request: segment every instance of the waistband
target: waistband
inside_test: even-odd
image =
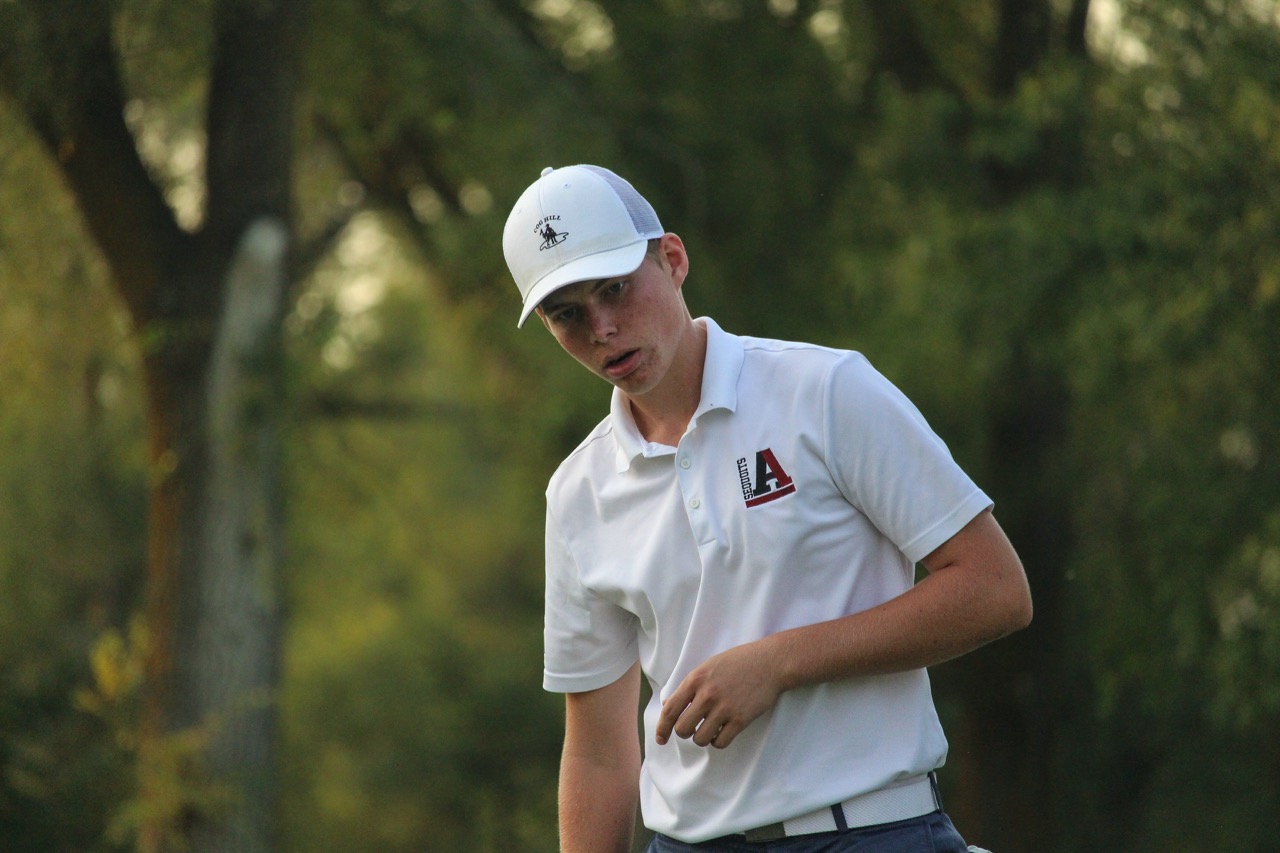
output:
[[[921,817],[941,808],[933,772],[898,784],[855,796],[844,801],[785,821],[751,829],[733,836],[752,842],[772,841],[794,836],[864,827]]]

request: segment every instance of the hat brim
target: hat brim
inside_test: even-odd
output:
[[[600,252],[577,259],[554,270],[535,283],[526,296],[517,326],[522,327],[527,319],[550,294],[563,287],[580,282],[622,276],[635,271],[642,264],[649,240],[642,238],[636,242],[623,247]]]

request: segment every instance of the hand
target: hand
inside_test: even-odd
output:
[[[672,732],[700,746],[727,747],[748,725],[775,705],[782,691],[765,641],[758,641],[730,649],[709,659],[693,670],[663,704],[656,730],[656,740],[659,745],[667,743]]]

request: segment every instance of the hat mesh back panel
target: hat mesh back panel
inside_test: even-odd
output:
[[[656,213],[649,203],[626,181],[607,169],[585,165],[583,166],[603,178],[623,203],[638,234],[653,237],[660,236],[663,230]]]

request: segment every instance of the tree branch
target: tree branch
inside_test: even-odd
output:
[[[429,420],[465,421],[475,418],[475,410],[450,402],[418,400],[372,399],[360,399],[337,394],[317,393],[300,402],[297,408],[302,416],[309,419],[338,420],[361,419],[402,421]]]
[[[112,271],[116,285],[139,328],[161,313],[155,299],[159,288],[189,243],[157,185],[142,162],[133,137],[124,120],[124,92],[112,45],[109,4],[103,0],[69,0],[57,3],[26,3],[6,11],[20,17],[5,34],[18,58],[5,51],[3,82],[57,163],[83,215],[86,226]]]
[[[345,205],[333,214],[325,224],[321,231],[297,245],[290,264],[291,270],[291,277],[294,282],[301,282],[308,279],[327,255],[360,208],[356,205]]]

